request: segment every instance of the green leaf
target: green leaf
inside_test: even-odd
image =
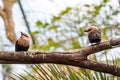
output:
[[[108,0],[103,0],[104,3],[108,2]]]
[[[99,12],[102,7],[102,5],[98,5],[100,6],[95,6],[94,9],[95,9],[95,13],[96,15],[100,13]]]
[[[115,11],[111,14],[114,15],[118,15],[116,14],[120,13],[120,11],[118,10]]]
[[[75,73],[74,72],[71,68],[67,66],[68,67],[66,67],[69,73],[69,76],[71,80],[78,80]]]
[[[59,16],[53,16],[52,21],[53,22],[60,20],[62,18]]]
[[[45,28],[50,24],[46,23],[42,25],[42,28]]]
[[[36,71],[41,78],[45,80],[51,80],[51,75],[47,72],[49,71],[45,69],[47,68],[43,68],[46,66],[42,65],[35,65],[35,67],[36,68],[33,67],[35,71],[35,68],[38,69]],[[40,72],[39,73],[39,71],[40,71]]]
[[[52,21],[53,22],[60,20],[62,15],[66,14],[72,9],[69,7],[68,6],[65,10],[61,11],[59,15],[57,16],[53,16]]]
[[[95,10],[99,11],[100,10],[102,6],[100,4],[99,6],[95,6]]]
[[[36,23],[36,27],[37,25],[38,27],[42,25],[43,23],[42,22],[38,20]]]
[[[65,10],[61,11],[60,15],[63,15],[68,13],[71,9],[70,7],[67,7]]]
[[[50,26],[49,26],[48,30],[53,30],[57,31],[58,26],[54,25]]]
[[[30,73],[26,71],[28,70],[23,70],[29,75],[30,78],[34,80],[38,80],[39,79]]]
[[[57,45],[56,44],[52,38],[50,38],[48,40],[48,44],[51,46]]]
[[[84,36],[84,32],[85,28],[81,28],[79,29],[80,33],[80,36]]]
[[[106,33],[108,29],[106,28],[102,29],[101,30],[103,34],[102,35],[102,40],[106,40],[107,38],[107,33]]]
[[[46,21],[46,23],[42,23],[42,22],[38,20],[36,23],[36,26],[39,27],[45,28],[49,25]]]
[[[32,32],[33,35],[39,34],[41,32],[37,31]]]
[[[110,19],[110,16],[108,15],[106,15],[106,19]]]
[[[74,49],[78,49],[82,47],[80,45],[78,41],[79,40],[74,40],[72,43]]]
[[[88,4],[83,5],[86,7],[90,7],[90,5]]]

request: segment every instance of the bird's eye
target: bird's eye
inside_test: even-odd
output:
[[[88,29],[88,31],[91,31],[93,29]]]

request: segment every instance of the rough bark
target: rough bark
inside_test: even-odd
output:
[[[112,65],[101,63],[87,59],[87,56],[91,54],[95,54],[94,53],[108,49],[110,49],[120,46],[120,38],[116,38],[118,39],[114,39],[102,42],[99,44],[93,46],[89,46],[81,49],[80,50],[76,50],[67,52],[0,52],[0,63],[3,64],[34,64],[47,63],[51,63],[60,64],[76,66],[84,68],[93,70],[106,73],[112,74],[120,77],[120,67],[113,65]]]
[[[4,7],[2,8],[0,8],[0,16],[3,18],[5,26],[6,34],[7,38],[13,43],[15,43],[16,39],[15,33],[14,30],[14,22],[12,16],[12,8],[13,4],[17,1],[15,0],[3,0]]]

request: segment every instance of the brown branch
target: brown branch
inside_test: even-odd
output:
[[[13,43],[15,43],[16,39],[16,38],[14,30],[14,22],[12,16],[12,7],[16,0],[2,0],[4,5],[3,9],[0,9],[0,14],[2,17],[4,21],[5,25],[6,35],[9,40]]]
[[[0,52],[0,63],[3,64],[32,64],[49,63],[62,64],[76,66],[84,68],[93,70],[106,73],[112,74],[120,77],[120,67],[113,65],[106,64],[102,63],[100,63],[93,61],[87,59],[87,56],[94,53],[108,49],[115,48],[113,47],[118,47],[120,44],[120,38],[116,38],[118,39],[114,39],[102,42],[99,44],[92,46],[90,46],[83,48],[82,49],[68,52]]]
[[[1,18],[5,18],[5,13],[1,7],[0,8],[0,15],[3,17]]]
[[[81,53],[85,53],[83,54],[87,56],[89,55],[97,52],[102,51],[106,49],[117,48],[115,47],[120,47],[120,38],[116,38],[118,39],[113,39],[106,41],[102,42],[99,44],[92,46],[87,47],[82,49],[83,50],[80,50]]]

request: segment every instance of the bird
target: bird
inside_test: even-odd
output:
[[[17,40],[15,44],[15,51],[28,51],[30,44],[30,38],[25,32],[21,32],[21,35]]]
[[[101,42],[101,33],[98,27],[94,26],[89,27],[86,31],[85,29],[85,32],[88,32],[88,36],[89,42],[92,44],[90,45],[94,45],[94,43],[97,44]]]

